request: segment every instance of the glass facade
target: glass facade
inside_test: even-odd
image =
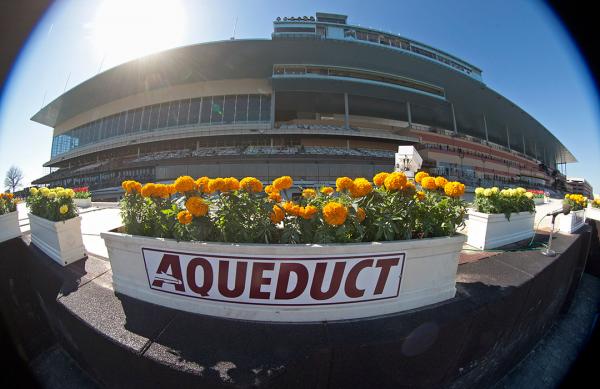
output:
[[[143,107],[123,112],[88,123],[53,138],[51,153],[53,157],[77,148],[115,137],[131,135],[135,133],[152,131],[181,126],[198,125],[227,124],[270,121],[270,95],[250,94],[243,95],[211,96],[173,101]]]

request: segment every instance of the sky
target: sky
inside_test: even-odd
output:
[[[235,33],[236,39],[255,38],[270,38],[273,20],[278,16],[314,16],[316,11],[347,14],[349,23],[391,32],[435,47],[459,57],[483,70],[483,80],[487,85],[518,105],[551,131],[575,156],[579,162],[567,165],[567,176],[585,177],[600,194],[600,147],[598,95],[589,72],[577,48],[560,22],[543,2],[515,0],[452,0],[355,1],[347,0],[286,2],[266,0],[116,0],[94,1],[60,0],[52,5],[33,31],[14,64],[4,89],[0,93],[0,175],[1,181],[12,164],[24,171],[24,186],[50,171],[41,165],[50,159],[52,129],[29,120],[37,111],[63,93],[100,72],[140,56],[174,47],[210,41],[227,40]]]

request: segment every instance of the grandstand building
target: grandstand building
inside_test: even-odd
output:
[[[520,186],[564,192],[566,180],[559,167],[576,159],[543,125],[510,101],[485,85],[480,69],[452,55],[402,36],[348,24],[346,15],[316,13],[316,17],[276,18],[271,39],[231,40],[180,47],[131,61],[99,74],[64,93],[33,116],[32,120],[54,128],[50,160],[44,165],[54,171],[34,181],[36,185],[89,186],[96,199],[119,197],[122,179],[163,182],[182,175],[235,177],[254,176],[266,182],[284,174],[293,176],[299,186],[330,184],[339,176],[368,177],[394,168],[394,153],[399,145],[415,145],[424,159],[423,169],[476,186]]]

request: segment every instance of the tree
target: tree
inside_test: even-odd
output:
[[[23,172],[17,167],[13,165],[9,169],[6,174],[4,182],[5,187],[8,188],[10,192],[14,192],[16,188],[20,186],[23,179]]]

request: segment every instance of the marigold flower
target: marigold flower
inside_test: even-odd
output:
[[[214,179],[210,179],[208,183],[208,193],[213,193],[217,191],[223,191],[225,188],[225,180],[222,178],[216,178]]]
[[[311,198],[316,197],[316,190],[311,188],[309,188],[303,190],[302,195],[305,198]]]
[[[280,192],[272,185],[266,185],[264,189],[265,193],[270,194],[275,191],[278,192]]]
[[[287,201],[283,203],[282,206],[286,213],[290,214],[291,213],[293,208],[295,204],[295,203],[291,201]]]
[[[403,189],[403,190],[410,193],[416,191],[416,187],[414,183],[408,180]]]
[[[385,180],[389,175],[389,173],[385,172],[380,172],[373,177],[373,183],[377,186],[379,187],[383,185]]]
[[[180,224],[185,225],[189,224],[191,223],[193,219],[193,215],[189,212],[185,210],[181,210],[177,215],[177,218]]]
[[[336,179],[336,190],[338,191],[349,190],[353,187],[354,183],[354,181],[348,177],[340,177]]]
[[[302,208],[300,212],[300,216],[305,219],[310,219],[318,212],[318,208],[314,206],[310,205],[307,206]]]
[[[257,179],[253,177],[244,177],[240,182],[240,187],[245,190],[249,192],[253,192],[255,193],[262,192],[263,188],[263,186],[261,182]]]
[[[424,200],[426,196],[425,192],[421,191],[417,191],[415,195],[416,198],[420,201]]]
[[[168,194],[168,196],[171,196],[178,192],[174,184],[169,184],[167,185],[166,186],[166,190]]]
[[[423,177],[421,181],[421,185],[424,189],[431,190],[435,190],[437,187],[435,180],[435,178],[427,176],[428,177]]]
[[[444,186],[444,191],[448,196],[457,198],[463,195],[465,189],[465,185],[459,182],[449,182]]]
[[[346,220],[348,212],[347,208],[343,205],[337,202],[328,202],[323,208],[323,217],[326,223],[333,226],[338,226],[343,224]]]
[[[151,183],[147,183],[142,187],[141,191],[141,195],[144,197],[152,197],[155,191],[155,184]]]
[[[407,178],[405,174],[401,172],[396,172],[389,174],[384,181],[384,185],[387,190],[399,190],[403,189],[407,182]]]
[[[273,210],[270,214],[270,220],[275,224],[279,223],[284,219],[285,215],[283,210],[277,205],[273,205]]]
[[[232,177],[229,177],[224,179],[225,183],[225,187],[224,190],[231,191],[235,191],[240,189],[240,183],[236,178]]]
[[[527,198],[531,200],[532,198],[533,200],[533,193],[529,192],[526,192],[525,195]]]
[[[69,210],[69,209],[68,205],[64,204],[66,205],[62,205],[59,209],[60,214],[62,215],[66,214]]]
[[[415,180],[417,183],[421,183],[422,179],[429,176],[429,174],[425,172],[421,171],[419,171],[415,176]]]
[[[448,182],[449,181],[445,178],[441,176],[439,176],[435,178],[435,182],[438,189],[439,188],[443,189]]]
[[[283,199],[278,191],[272,191],[272,192],[268,194],[268,199],[272,201],[279,202]]]
[[[56,197],[56,192],[54,191],[50,191],[47,196],[50,199],[55,199]]]
[[[359,223],[360,223],[365,220],[366,216],[366,214],[363,208],[359,207],[356,211],[356,217]]]
[[[38,194],[38,189],[34,187],[31,187],[29,191],[31,195],[35,195],[34,196]]]
[[[475,189],[475,194],[477,195],[481,195],[483,194],[485,189],[481,187],[479,187]]]
[[[208,206],[202,198],[197,196],[193,196],[188,199],[185,203],[186,208],[193,216],[198,217],[205,216],[208,212]]]
[[[209,181],[210,181],[209,177],[205,176],[198,178],[195,182],[197,189],[203,193],[207,194],[212,192],[209,189]]]
[[[304,208],[297,204],[296,204],[292,206],[290,213],[294,216],[300,216],[302,211],[302,209]]]
[[[273,187],[277,190],[279,191],[284,190],[291,188],[293,184],[293,179],[289,176],[283,176],[278,178],[273,181]]]
[[[192,191],[196,189],[196,185],[194,180],[192,177],[188,176],[180,176],[180,177],[176,179],[174,183],[175,187],[178,192],[183,194],[184,193]]]
[[[154,192],[151,197],[161,198],[166,199],[170,197],[168,185],[162,184],[155,184],[155,187]]]
[[[331,187],[325,186],[327,187],[322,187],[320,191],[323,194],[328,196],[332,194],[334,191],[335,190]]]
[[[365,196],[371,192],[372,190],[372,185],[369,181],[364,178],[358,178],[353,181],[353,185],[350,189],[351,196],[356,198]]]
[[[483,195],[486,197],[490,197],[493,193],[491,188],[486,188],[485,190],[484,188]]]

